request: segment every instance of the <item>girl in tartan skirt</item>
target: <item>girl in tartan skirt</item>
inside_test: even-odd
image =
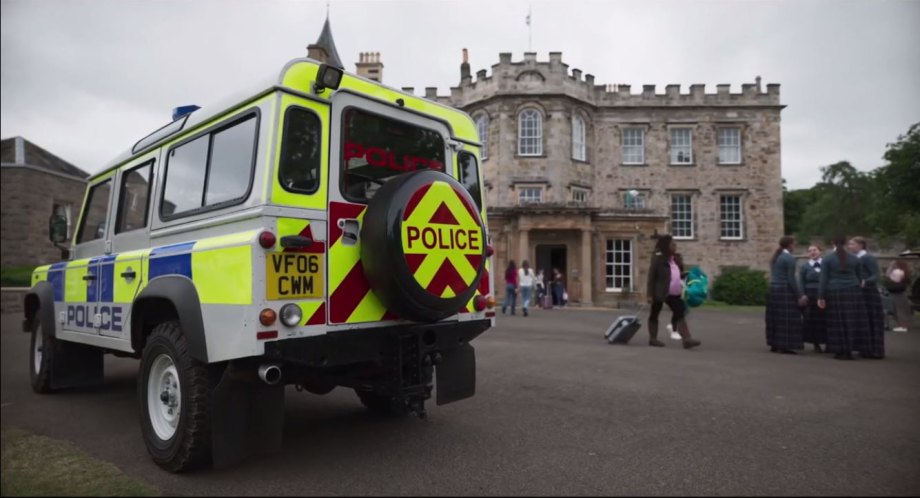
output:
[[[856,348],[862,357],[876,359],[884,359],[884,308],[878,288],[878,284],[880,272],[876,258],[866,251],[867,243],[864,237],[854,237],[849,244],[850,251],[856,252],[859,259],[861,270],[861,288],[868,327],[868,333],[865,337],[865,341],[857,344]]]
[[[779,242],[779,246],[774,253],[771,262],[771,283],[768,294],[766,313],[766,340],[772,351],[787,354],[795,354],[795,350],[800,350],[804,348],[801,314],[799,308],[799,304],[804,304],[807,299],[801,289],[795,271],[796,262],[790,251],[794,250],[794,238],[785,235]]]
[[[799,279],[801,287],[807,297],[807,305],[802,308],[803,316],[803,338],[805,342],[812,343],[815,352],[822,352],[821,345],[827,342],[825,311],[817,307],[818,291],[822,264],[821,249],[818,245],[812,245],[808,248],[809,260],[801,266],[799,273]]]
[[[867,316],[864,309],[860,286],[860,263],[857,255],[846,251],[846,237],[837,235],[833,241],[835,247],[833,251],[827,253],[823,259],[818,292],[818,307],[826,311],[827,327],[827,351],[835,354],[836,359],[852,359],[852,351],[865,340],[868,333]]]

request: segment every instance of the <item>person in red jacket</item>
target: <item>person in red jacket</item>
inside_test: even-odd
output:
[[[505,273],[506,293],[502,306],[502,313],[505,314],[510,301],[511,314],[514,315],[516,306],[516,296],[518,284],[518,274],[514,260],[508,262],[509,263]]]

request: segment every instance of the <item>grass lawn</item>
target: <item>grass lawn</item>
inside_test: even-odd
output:
[[[93,458],[75,447],[72,443],[53,439],[11,427],[3,427],[0,431],[2,462],[2,472],[0,476],[0,495],[5,496],[155,496],[159,494],[156,488],[139,480],[128,477],[112,464]]]

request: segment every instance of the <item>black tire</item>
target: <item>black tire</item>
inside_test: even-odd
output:
[[[149,453],[155,462],[164,469],[171,472],[181,472],[211,466],[211,426],[210,397],[215,385],[215,376],[207,365],[192,359],[188,351],[188,344],[177,321],[170,321],[157,325],[149,336],[143,351],[138,380],[138,399],[143,437]],[[163,403],[167,408],[175,399],[179,401],[179,412],[173,434],[169,438],[160,436],[154,426],[154,418],[148,402],[148,391],[152,366],[166,364],[164,356],[172,363],[176,375],[170,375],[167,380],[177,377],[180,394]]]
[[[363,405],[372,413],[379,416],[388,417],[402,417],[408,415],[409,410],[405,403],[401,403],[389,396],[385,396],[369,391],[355,389],[356,394]]]
[[[41,326],[41,310],[37,310],[33,322],[30,344],[29,367],[31,386],[34,392],[44,394],[52,392],[51,383],[51,368],[55,351],[55,338],[46,334]],[[36,348],[36,341],[40,339],[39,348]],[[40,354],[40,359],[36,357]]]

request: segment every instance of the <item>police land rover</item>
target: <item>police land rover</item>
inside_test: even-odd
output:
[[[422,418],[435,381],[438,405],[473,396],[475,384],[475,356],[470,341],[494,324],[494,300],[477,131],[467,114],[305,58],[289,62],[277,78],[225,106],[188,112],[146,137],[89,180],[71,251],[62,249],[64,261],[35,269],[25,303],[24,330],[32,334],[30,364],[32,388],[40,393],[101,383],[104,353],[139,358],[138,403],[143,438],[154,461],[170,472],[231,464],[252,453],[279,449],[283,433],[285,384],[321,395],[338,386],[351,389],[369,410],[391,415],[414,413]],[[52,217],[48,226],[55,245],[65,241],[63,219]]]

